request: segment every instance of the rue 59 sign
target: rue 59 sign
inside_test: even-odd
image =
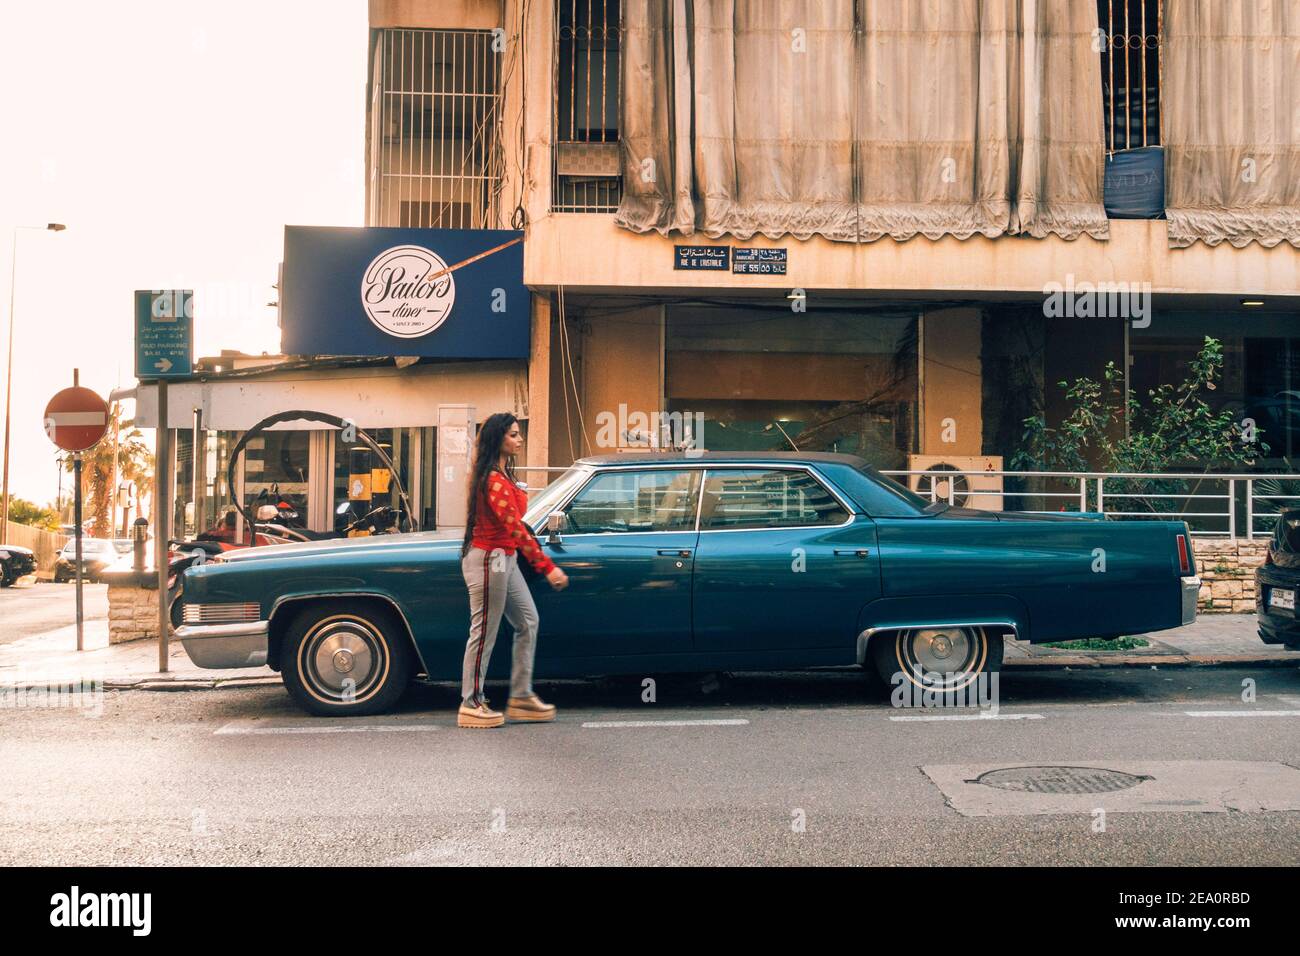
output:
[[[522,281],[522,232],[502,230],[457,230],[288,226],[285,230],[285,250],[280,303],[282,349],[286,354],[408,356],[459,358],[526,358],[529,353],[529,297]]]

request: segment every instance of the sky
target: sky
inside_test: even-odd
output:
[[[280,338],[272,302],[285,225],[362,225],[364,212],[364,132],[367,26],[367,0],[227,0],[220,4],[188,0],[78,0],[49,4],[5,0],[0,9],[0,335],[0,389],[5,372],[14,228],[36,224],[42,230],[18,230],[12,397],[10,493],[46,505],[57,493],[56,451],[41,426],[45,403],[80,370],[80,383],[106,397],[113,388],[134,386],[132,300],[135,289],[195,289],[195,357],[228,349],[276,353]],[[47,222],[65,223],[66,232],[44,231]]]

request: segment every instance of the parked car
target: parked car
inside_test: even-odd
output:
[[[9,587],[20,579],[36,573],[37,564],[33,550],[14,545],[0,545],[0,587]]]
[[[1281,513],[1266,553],[1265,564],[1256,570],[1256,593],[1258,632],[1264,643],[1285,645],[1292,649],[1300,649],[1300,619],[1296,611],[1296,598],[1300,588],[1300,510],[1292,510]]]
[[[960,690],[1001,667],[1005,637],[1041,642],[1169,629],[1194,620],[1199,583],[1184,521],[1110,521],[1094,516],[989,512],[929,503],[850,455],[789,453],[602,455],[583,459],[532,498],[526,518],[572,583],[557,593],[526,569],[542,621],[536,664],[538,677],[857,665],[934,690]],[[185,573],[183,622],[177,633],[193,662],[208,669],[267,665],[282,672],[289,693],[314,714],[370,714],[393,706],[414,673],[438,680],[459,680],[470,617],[457,537],[420,532],[233,551]],[[490,676],[505,674],[510,654],[501,654]]]
[[[105,569],[117,562],[122,555],[130,553],[130,542],[124,538],[125,547],[119,546],[116,541],[105,539],[82,538],[82,570],[83,580],[88,580],[93,583],[98,581],[100,576]],[[62,583],[76,578],[76,541],[69,541],[59,553],[54,566],[54,583]]]

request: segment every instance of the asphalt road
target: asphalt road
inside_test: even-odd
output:
[[[0,643],[7,643],[28,636],[69,626],[75,623],[75,583],[57,584],[41,581],[34,583],[0,589]],[[108,615],[107,585],[84,583],[83,588],[83,612],[85,621],[106,619]]]
[[[1003,679],[996,719],[961,711],[897,709],[850,671],[732,676],[707,694],[695,678],[659,678],[656,703],[644,703],[638,680],[544,683],[538,690],[561,708],[557,723],[475,731],[454,728],[455,689],[448,685],[414,688],[400,713],[379,718],[324,719],[302,716],[279,687],[179,692],[111,691],[83,710],[0,706],[0,864],[745,864],[1296,864],[1300,857],[1300,669],[1277,667],[1024,672]],[[1093,794],[1022,793],[966,782],[991,767],[1078,765],[1121,770],[1140,786]],[[489,696],[503,704],[506,687],[490,684]]]

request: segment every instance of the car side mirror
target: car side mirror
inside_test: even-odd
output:
[[[557,544],[561,542],[561,532],[563,528],[565,520],[565,516],[564,512],[558,511],[548,513],[546,526],[548,534],[547,541],[548,544]]]
[[[277,506],[268,504],[259,506],[256,512],[256,519],[260,522],[267,522],[274,521],[278,516]]]

